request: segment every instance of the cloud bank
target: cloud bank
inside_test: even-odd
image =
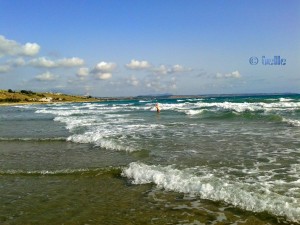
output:
[[[95,78],[101,80],[107,80],[112,78],[112,72],[116,69],[117,65],[116,63],[110,62],[101,61],[96,65],[92,71],[95,75]]]
[[[111,78],[112,76],[112,74],[110,73],[100,73],[96,75],[96,79],[97,78],[101,80],[107,80]]]
[[[10,70],[10,66],[8,65],[0,65],[0,73],[6,73]]]
[[[146,61],[140,61],[132,59],[130,63],[126,64],[125,67],[132,70],[140,70],[147,69],[151,67],[150,63]]]
[[[34,43],[27,43],[24,45],[20,44],[13,40],[9,40],[4,37],[5,36],[0,35],[0,57],[7,56],[33,56],[39,53],[40,47],[38,44]]]
[[[84,67],[80,67],[82,68],[79,68],[76,74],[79,78],[83,79],[89,75],[89,68]]]
[[[43,82],[48,81],[54,81],[59,77],[53,74],[48,71],[46,72],[36,76],[35,79],[39,81],[45,81]]]
[[[171,66],[161,65],[157,67],[153,67],[148,61],[142,60],[144,61],[140,61],[133,59],[129,63],[125,65],[126,68],[132,70],[144,70],[148,72],[153,73],[157,75],[163,75],[179,73],[183,73],[187,72],[192,71],[192,69],[186,68],[183,66],[178,64]]]
[[[107,62],[101,61],[103,62],[99,62],[94,68],[94,71],[97,72],[111,72],[116,68],[116,64],[112,62]]]
[[[151,93],[155,92],[160,93],[171,93],[186,87],[180,85],[196,75],[191,73],[195,70],[184,66],[182,62],[173,65],[163,64],[159,64],[155,65],[146,60],[140,60],[132,59],[117,70],[117,64],[114,62],[100,61],[94,66],[90,66],[81,58],[77,57],[50,58],[38,55],[41,47],[35,43],[29,43],[21,44],[16,41],[7,39],[0,34],[0,73],[2,77],[4,75],[25,74],[29,82],[33,80],[46,83],[49,82],[49,86],[56,84],[76,91],[81,88],[88,92],[91,90],[99,90],[99,86],[105,87],[108,92],[114,93],[114,87],[126,94],[128,90],[132,93],[142,94],[146,92]],[[195,71],[202,80],[207,83],[212,82],[222,85],[236,81],[242,77],[238,69],[228,73],[213,73],[199,70]],[[13,69],[19,69],[23,69],[22,73],[17,72],[13,73]],[[52,73],[54,71],[65,76],[59,76]],[[83,88],[89,86],[89,91]],[[111,82],[98,82],[109,80]],[[39,74],[35,76],[32,74]]]
[[[237,70],[235,71],[234,71],[230,73],[225,74],[219,73],[216,74],[216,78],[241,78],[241,75],[239,71]]]
[[[35,67],[48,68],[68,67],[74,67],[81,66],[84,64],[84,60],[76,57],[59,59],[60,60],[50,60],[44,57],[39,57],[41,58],[36,58],[31,60],[28,64]]]

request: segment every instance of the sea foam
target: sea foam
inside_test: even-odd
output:
[[[139,184],[154,183],[158,187],[166,190],[200,196],[198,197],[215,201],[223,201],[245,210],[256,212],[261,212],[265,211],[278,216],[285,216],[289,221],[300,222],[300,200],[296,198],[280,195],[271,191],[265,187],[261,187],[259,183],[253,184],[242,183],[238,181],[232,181],[217,177],[212,174],[208,174],[200,176],[193,175],[188,169],[184,170],[179,170],[169,166],[164,167],[152,165],[152,166],[141,163],[133,162],[127,168],[123,169],[122,175],[132,180],[132,184]]]
[[[300,121],[298,120],[289,119],[283,118],[282,121],[292,126],[299,127],[300,127]]]
[[[250,112],[266,112],[275,111],[273,112],[280,111],[294,111],[300,109],[300,102],[285,101],[269,103],[260,102],[254,103],[245,102],[241,103],[231,102],[204,102],[198,101],[200,102],[186,102],[170,103],[160,104],[162,110],[171,110],[181,112],[181,111],[186,112],[190,110],[200,110],[205,109],[209,111],[217,111],[221,110],[237,112],[237,113]],[[189,113],[185,113],[189,115]]]
[[[67,141],[71,141],[77,143],[89,143],[93,144],[102,148],[120,151],[124,151],[131,152],[136,151],[135,149],[125,145],[126,144],[118,144],[117,142],[105,137],[105,136],[99,133],[91,132],[87,132],[83,134],[76,134],[71,136],[67,138]]]

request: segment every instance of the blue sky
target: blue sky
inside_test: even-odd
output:
[[[287,1],[279,0],[258,1],[218,0],[207,1],[193,0],[172,0],[156,1],[134,0],[76,1],[58,0],[46,1],[0,0],[0,89],[25,89],[37,91],[55,91],[79,94],[88,94],[96,96],[125,96],[168,93],[179,94],[263,93],[286,92],[300,92],[300,1],[294,0]],[[286,65],[262,65],[262,56],[270,59],[277,55],[286,60]],[[249,57],[257,57],[258,65],[250,65]]]

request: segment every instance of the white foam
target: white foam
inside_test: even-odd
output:
[[[46,109],[41,109],[39,110],[38,110],[34,113],[38,113],[51,114],[61,116],[70,116],[70,115],[83,113],[83,111],[82,110],[78,110],[62,109],[57,110],[53,109],[52,110]]]
[[[49,113],[55,115],[54,121],[64,123],[67,129],[74,133],[66,140],[78,143],[90,143],[96,146],[99,146],[103,148],[122,151],[134,151],[139,148],[136,140],[140,139],[147,132],[151,132],[152,130],[163,129],[165,125],[159,124],[151,124],[145,123],[143,118],[130,117],[130,113],[124,114],[124,112],[131,111],[135,108],[142,110],[146,107],[137,107],[130,104],[114,104],[114,106],[105,105],[100,107],[96,104],[85,104],[83,105],[70,105],[69,108],[65,107],[48,107],[37,110],[36,113]],[[131,143],[128,139],[129,135],[131,138]],[[116,113],[120,111],[123,113]]]
[[[140,103],[144,103],[153,102],[151,100],[139,100]]]
[[[22,108],[26,109],[33,108],[32,106],[34,105],[29,105],[25,104],[27,105],[16,105],[12,107],[18,108]]]
[[[291,119],[282,118],[282,121],[292,126],[300,127],[300,121],[299,120],[295,120]]]
[[[191,99],[185,99],[188,101],[201,101],[205,99],[202,98],[195,98]]]
[[[67,123],[67,128],[71,130],[80,126],[86,126],[84,133],[71,135],[67,140],[79,143],[90,143],[103,148],[122,151],[121,150],[130,152],[138,149],[134,143],[130,143],[127,137],[131,135],[131,141],[134,142],[138,139],[140,135],[146,135],[144,134],[153,130],[164,129],[165,126],[161,124],[132,124],[128,122],[132,120],[121,118],[108,118],[100,122],[94,123],[92,118],[87,118],[84,120],[80,119],[80,120],[67,117],[63,117],[59,119]],[[136,119],[132,119],[135,121]]]
[[[191,115],[195,115],[203,113],[205,110],[206,109],[202,109],[198,110],[189,110],[183,111],[186,113],[184,114]]]
[[[289,98],[279,98],[279,101],[282,102],[286,102],[293,101],[293,99]]]
[[[225,102],[221,103],[197,103],[197,106],[202,108],[203,107],[209,107],[209,108],[213,107],[226,110],[232,110],[237,112],[252,111],[258,111],[263,109],[264,108],[259,105],[250,103],[238,103]]]
[[[135,149],[128,147],[130,146],[126,146],[123,144],[119,144],[110,139],[108,139],[103,135],[99,133],[91,132],[87,132],[83,134],[81,134],[73,135],[67,138],[67,141],[70,141],[78,143],[91,143],[103,148],[108,149],[120,151],[124,151],[131,152],[136,151]]]
[[[253,184],[242,183],[238,181],[232,181],[217,177],[212,174],[208,174],[201,176],[197,176],[190,172],[192,170],[180,170],[173,168],[170,166],[165,167],[152,165],[153,166],[145,165],[147,164],[132,162],[127,168],[123,169],[122,175],[128,178],[132,179],[132,183],[137,184],[141,184],[152,183],[156,184],[159,188],[163,188],[170,191],[174,191],[182,193],[186,193],[199,196],[202,198],[217,201],[223,201],[246,210],[257,212],[268,211],[268,212],[278,216],[285,216],[290,220],[296,222],[300,222],[300,199],[281,195],[275,193],[270,191],[259,183]]]
[[[228,110],[240,113],[248,111],[252,112],[259,111],[290,111],[299,110],[300,108],[300,102],[283,102],[265,103],[261,102],[255,103],[250,103],[246,102],[242,103],[226,102],[219,102],[221,103],[215,102],[210,103],[204,102],[198,102],[194,103],[188,102],[183,102],[185,103],[165,104],[160,104],[162,109],[167,110],[173,110],[177,111],[188,110],[196,110],[205,109],[214,111],[217,110]]]
[[[178,99],[176,103],[161,103],[160,105],[163,110],[172,110],[176,111],[197,110],[205,109],[210,110],[229,110],[240,113],[247,111],[267,111],[265,112],[274,111],[292,111],[300,109],[300,102],[293,102],[292,99],[285,98],[281,98],[279,102],[266,103],[262,102],[251,103],[247,102],[240,103],[228,102],[200,102],[204,99],[190,99],[186,100]],[[40,109],[35,112],[38,113],[50,113],[56,115],[63,116],[67,116],[76,114],[95,113],[113,112],[115,113],[121,111],[123,112],[128,111],[145,110],[149,110],[149,106],[153,111],[155,110],[154,106],[152,102],[148,102],[144,100],[140,100],[141,103],[143,101],[147,104],[140,106],[136,106],[132,103],[124,104],[115,104],[111,105],[105,104],[96,104],[86,103],[82,105],[50,105],[45,108]],[[183,102],[188,100],[190,102]],[[191,102],[196,101],[198,102]]]
[[[80,117],[80,118],[73,116],[67,116],[69,117],[64,116],[54,117],[54,121],[65,123],[68,130],[72,130],[78,127],[91,126],[97,124],[99,124],[99,120],[96,124],[95,118],[91,117]]]

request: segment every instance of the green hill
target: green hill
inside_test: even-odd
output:
[[[60,102],[87,102],[100,101],[100,99],[89,96],[82,96],[70,95],[58,93],[49,93],[35,92],[28,90],[14,91],[10,89],[8,90],[0,90],[0,104],[3,103],[39,103]]]

